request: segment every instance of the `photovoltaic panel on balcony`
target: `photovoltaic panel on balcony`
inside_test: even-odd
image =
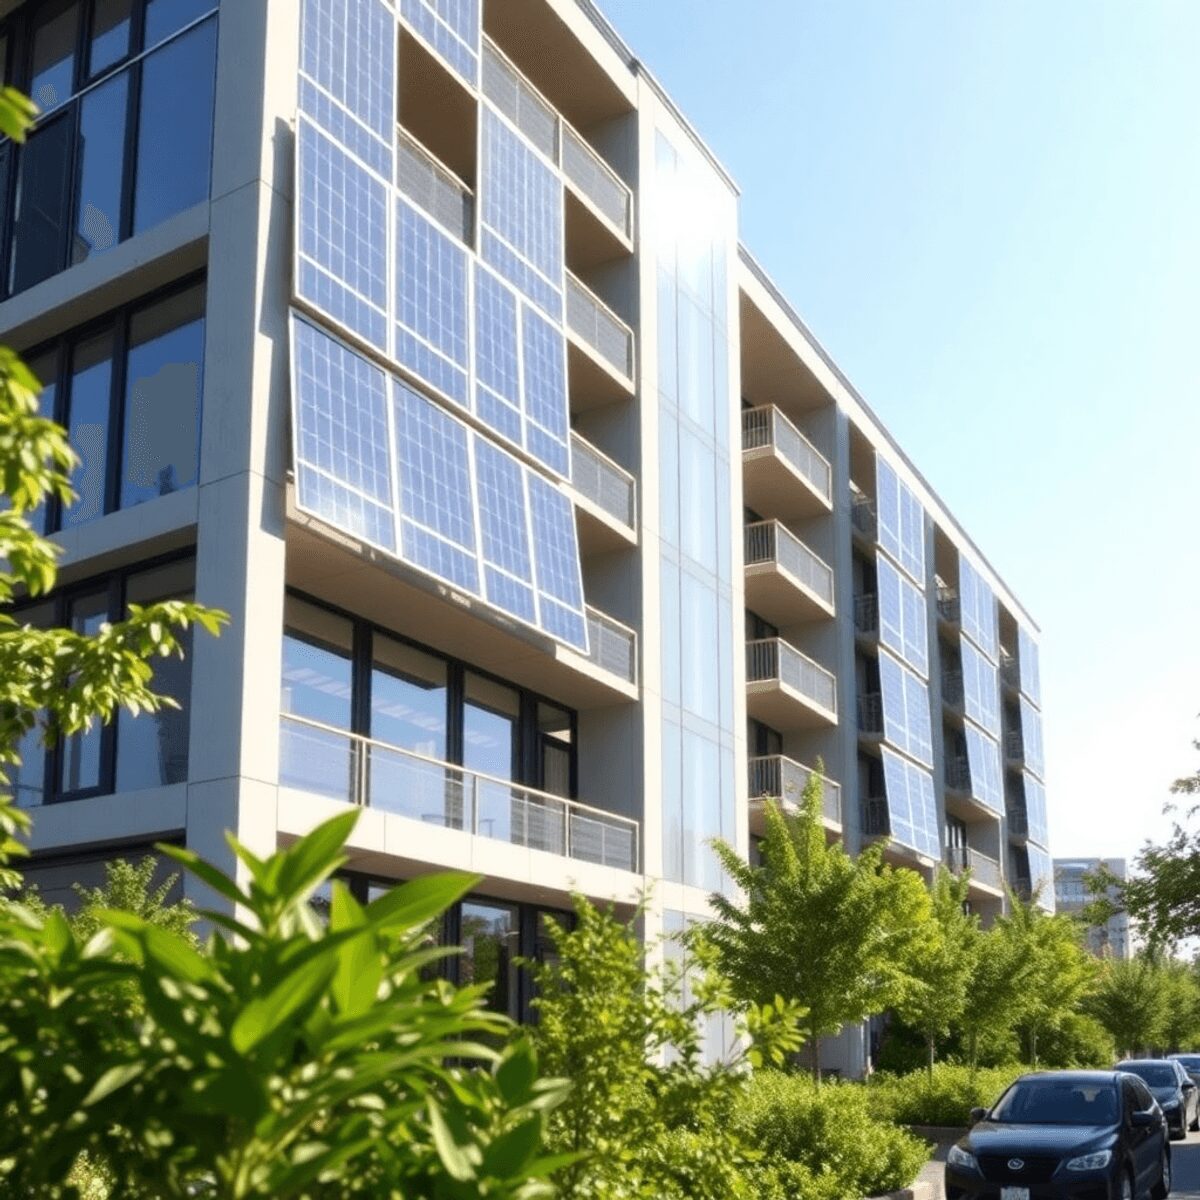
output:
[[[1019,700],[1025,766],[1042,778],[1045,773],[1041,714],[1023,695]]]
[[[886,746],[881,748],[891,838],[934,860],[940,860],[941,856],[935,793],[931,774],[897,754]]]
[[[925,516],[923,508],[915,494],[899,477],[894,468],[882,454],[876,453],[876,476],[879,544],[908,574],[921,589],[925,588]]]
[[[933,761],[931,717],[927,685],[920,678],[885,650],[880,649],[879,664],[885,740],[931,768]]]
[[[388,237],[389,187],[306,119],[299,120],[297,132],[298,203],[296,217],[296,257],[295,284],[299,297],[385,354],[388,348]]]
[[[567,385],[566,344],[561,327],[551,324],[526,304],[522,311],[523,388],[525,423],[525,445],[530,454],[560,476],[570,477],[569,433],[569,409]]]
[[[976,800],[998,813],[1004,810],[1003,779],[999,743],[968,721],[964,726],[971,785],[971,792]]]
[[[999,696],[999,677],[996,665],[984,656],[970,641],[964,640],[961,644],[961,655],[964,698],[964,710],[966,715],[995,737],[999,737],[1001,730]]]
[[[1033,704],[1041,706],[1040,681],[1039,647],[1033,636],[1022,626],[1018,626],[1018,658],[1020,690]]]
[[[538,623],[525,473],[517,461],[481,438],[475,438],[476,478],[487,596],[496,606],[531,624]]]
[[[478,265],[475,272],[475,362],[476,384],[475,407],[478,417],[503,437],[517,445],[523,444],[523,425],[521,391],[519,310],[520,302],[515,292],[484,267]]]
[[[966,557],[961,556],[959,570],[959,592],[962,630],[989,659],[996,661],[998,657],[998,616],[997,603],[994,593],[981,574]]]
[[[1055,903],[1053,862],[1049,853],[1039,847],[1031,845],[1027,847],[1029,863],[1031,884],[1038,896],[1039,905],[1049,911],[1054,911]]]
[[[1027,772],[1023,776],[1023,782],[1029,838],[1043,846],[1049,846],[1047,810],[1044,784]]]
[[[481,35],[481,13],[479,0],[400,0],[400,11],[403,17],[428,45],[465,81],[473,87],[478,82]]]
[[[540,623],[545,630],[569,645],[587,647],[587,632],[583,598],[581,567],[573,506],[570,500],[539,475],[530,471],[527,476],[539,596]]]
[[[923,676],[928,676],[928,616],[925,595],[885,557],[881,553],[877,558],[877,580],[879,604],[880,640],[904,659],[907,664]]]

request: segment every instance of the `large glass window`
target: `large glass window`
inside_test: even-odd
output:
[[[42,739],[42,730],[39,724],[26,733],[18,742],[17,751],[20,761],[5,767],[11,792],[18,806],[28,808],[40,806],[43,802],[45,791],[45,778],[47,754]],[[21,626],[29,625],[38,628],[49,627],[54,621],[54,604],[45,602],[21,612],[17,618]]]
[[[517,906],[465,901],[461,907],[461,941],[463,953],[459,961],[460,983],[464,985],[491,984],[485,1003],[492,1010],[517,1018],[519,1014],[518,974],[516,960],[519,953],[519,922]]]
[[[70,441],[80,460],[71,480],[78,499],[62,513],[62,527],[78,526],[95,519],[105,513],[108,452],[108,437],[112,384],[113,329],[109,329],[78,344],[71,355],[72,372],[66,422]]]
[[[471,770],[506,780],[516,778],[516,732],[520,711],[519,696],[516,691],[484,677],[471,673],[466,676],[463,727],[463,765]]]
[[[216,0],[58,0],[39,6],[32,22],[15,25],[14,61],[28,67],[15,81],[29,91],[45,114],[24,147],[15,152],[16,196],[11,221],[4,221],[2,240],[9,256],[6,277],[9,292],[19,292],[203,201],[209,193],[216,45]],[[135,156],[127,163],[126,148]]]

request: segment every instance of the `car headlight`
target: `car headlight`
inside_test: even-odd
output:
[[[1112,1151],[1104,1150],[1073,1158],[1066,1163],[1066,1170],[1076,1171],[1099,1170],[1108,1166],[1112,1158]]]
[[[950,1149],[947,1158],[947,1165],[969,1170],[978,1170],[978,1165],[974,1155],[954,1144]]]

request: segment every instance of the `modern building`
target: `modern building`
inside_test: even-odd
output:
[[[1058,912],[1077,914],[1093,899],[1093,893],[1088,885],[1089,879],[1099,868],[1105,868],[1117,879],[1123,881],[1128,878],[1126,859],[1111,858],[1055,859],[1053,861],[1055,899]],[[1126,960],[1134,958],[1135,948],[1127,912],[1120,911],[1113,914],[1104,924],[1089,926],[1087,930],[1087,944],[1092,953],[1098,956]],[[1106,890],[1107,899],[1115,902],[1119,898],[1115,886]]]
[[[45,383],[44,410],[66,424],[82,457],[76,506],[43,514],[64,553],[61,591],[23,616],[92,629],[133,602],[186,594],[231,613],[229,630],[159,676],[182,708],[73,737],[47,755],[30,743],[17,787],[36,815],[33,875],[53,894],[109,857],[174,838],[232,867],[224,830],[263,852],[353,804],[362,807],[347,870],[363,893],[438,867],[479,872],[478,895],[451,914],[446,934],[468,946],[459,977],[496,977],[496,1002],[522,1014],[527,986],[511,959],[539,951],[539,913],[567,909],[571,889],[630,905],[649,886],[648,938],[705,915],[709,893],[726,886],[709,841],[720,836],[750,854],[766,797],[790,801],[823,763],[827,828],[853,849],[886,838],[888,858],[928,873],[939,860],[972,873],[972,904],[994,914],[1005,891],[1049,879],[1036,624],[738,239],[735,183],[589,0],[0,0],[0,39],[9,79],[34,95],[44,112],[24,147],[0,146],[0,337],[27,353]]]

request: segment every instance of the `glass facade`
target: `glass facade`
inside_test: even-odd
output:
[[[998,659],[998,610],[995,595],[980,573],[964,555],[960,558],[959,573],[959,590],[962,632],[993,662]]]
[[[664,874],[672,880],[719,891],[726,883],[707,841],[717,836],[734,842],[737,783],[734,777],[733,647],[743,615],[732,608],[733,559],[730,422],[735,409],[730,393],[729,265],[736,253],[734,200],[721,180],[689,149],[679,150],[661,130],[657,135],[652,200],[656,216],[658,397],[660,452],[660,554],[663,705],[662,725]]]
[[[0,37],[9,43],[15,82],[33,95],[43,113],[24,146],[0,154],[0,194],[13,196],[0,232],[4,257],[3,283],[8,294],[18,293],[208,199],[211,168],[217,24],[214,0],[55,0],[37,7],[31,19],[11,25],[12,35]],[[86,19],[87,37],[79,36]]]

